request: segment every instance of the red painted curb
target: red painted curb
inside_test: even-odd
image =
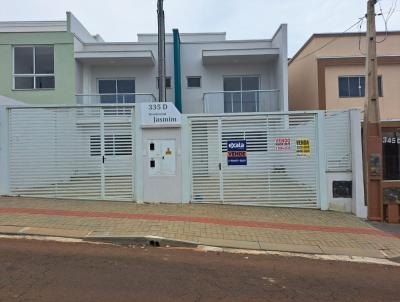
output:
[[[258,221],[227,219],[214,218],[204,217],[184,216],[153,214],[125,213],[86,211],[61,210],[51,209],[28,208],[0,208],[0,213],[21,214],[44,215],[53,216],[76,217],[99,218],[132,219],[155,221],[164,221],[189,222],[243,227],[264,228],[299,231],[314,231],[332,233],[340,233],[359,234],[372,235],[396,238],[400,238],[400,235],[386,232],[371,228],[343,227],[324,226],[297,224],[281,223]]]

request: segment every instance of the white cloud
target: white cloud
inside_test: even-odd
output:
[[[173,28],[177,28],[182,32],[193,32],[226,31],[229,39],[256,38],[270,38],[281,23],[288,23],[289,29],[289,54],[292,55],[314,32],[340,32],[354,23],[366,13],[366,0],[244,0],[165,0],[166,28],[169,32]],[[56,20],[65,19],[65,11],[72,11],[92,34],[99,33],[108,41],[135,41],[137,32],[156,32],[157,28],[156,11],[156,0],[15,0],[4,2],[0,11],[0,21],[13,20]],[[400,29],[399,7],[389,23],[389,30]],[[384,12],[388,11],[393,0],[380,0]],[[377,17],[377,26],[380,31],[384,29],[382,19]]]

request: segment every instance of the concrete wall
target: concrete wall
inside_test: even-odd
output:
[[[65,32],[50,32],[46,33],[0,33],[0,94],[5,96],[31,104],[75,104],[75,65],[73,43],[73,38],[72,34]],[[50,45],[54,45],[54,61],[55,83],[55,89],[37,90],[13,90],[13,45],[39,45],[41,44]]]

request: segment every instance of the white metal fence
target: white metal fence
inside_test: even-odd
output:
[[[185,157],[181,164],[189,182],[177,183],[177,187],[182,186],[184,201],[218,203],[311,208],[327,207],[327,181],[326,172],[332,172],[330,176],[345,172],[352,173],[350,115],[349,111],[318,112],[309,112],[187,115],[182,125],[183,141],[182,153]],[[135,105],[88,105],[56,107],[52,106],[32,107],[27,106],[0,108],[1,127],[0,164],[4,169],[0,170],[0,187],[2,194],[45,197],[122,200],[140,200],[146,178],[141,179],[141,170],[135,173],[136,166],[143,165],[142,133],[135,118]],[[227,141],[246,141],[247,165],[229,165],[227,158]],[[160,131],[160,140],[171,134]],[[141,136],[136,140],[135,131]]]
[[[326,159],[326,169],[330,172],[346,172],[351,171],[352,165],[351,142],[351,138],[350,111],[325,111],[325,137]]]
[[[267,114],[208,116],[189,116],[189,120],[191,136],[191,152],[192,200],[196,202],[218,202],[223,203],[318,208],[318,170],[317,113],[291,113],[289,114]],[[247,166],[232,166],[227,164],[227,144],[228,140],[246,140],[247,146]],[[305,148],[303,142],[309,143],[309,148]]]
[[[134,200],[134,125],[134,106],[94,106],[84,107],[22,107],[8,108],[9,148],[9,185],[11,194],[16,195],[67,198]]]

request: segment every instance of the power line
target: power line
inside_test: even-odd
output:
[[[382,10],[382,8],[380,2],[378,2],[379,4],[380,10],[380,14],[377,15],[381,15],[383,19],[385,27],[385,38],[380,41],[377,41],[377,43],[381,43],[385,41],[388,37],[388,23],[390,19],[396,11],[397,5],[398,0],[393,0],[389,10],[387,13],[386,17]]]
[[[317,49],[301,57],[296,60],[297,62],[302,60],[321,50],[332,43],[340,37],[336,37],[338,36],[334,37],[326,43]],[[359,20],[344,31],[341,33],[345,33],[349,31],[358,25],[363,21],[365,17],[360,17]]]

